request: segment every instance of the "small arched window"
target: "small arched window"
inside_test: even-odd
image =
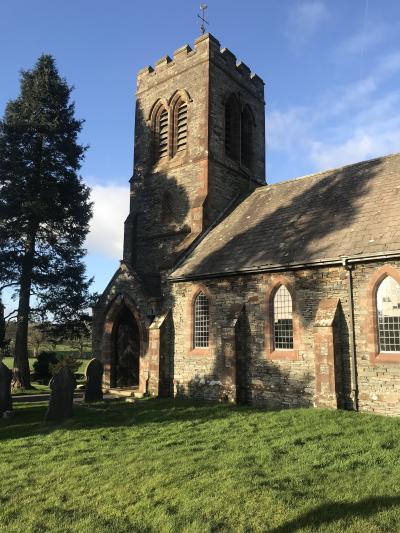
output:
[[[396,280],[389,276],[383,279],[378,288],[376,296],[376,308],[378,324],[379,347],[381,352],[400,352],[400,285]]]
[[[274,346],[275,350],[293,350],[293,322],[292,299],[288,289],[283,285],[281,285],[275,294],[273,302],[273,318],[274,340]]]
[[[225,104],[225,153],[231,158],[235,160],[239,160],[240,132],[240,111],[238,99],[232,94]]]
[[[200,292],[195,299],[194,304],[194,332],[193,330],[194,338],[194,348],[207,348],[209,345],[209,304],[208,299],[204,293]]]
[[[161,107],[157,115],[156,126],[156,154],[158,160],[168,155],[169,135],[169,124],[168,111],[163,107]]]
[[[247,168],[251,168],[252,156],[253,130],[253,119],[250,111],[247,105],[242,112],[241,121],[241,163],[247,167]]]
[[[187,135],[188,129],[187,120],[188,112],[187,108],[187,104],[184,100],[179,100],[175,106],[174,129],[175,133],[174,146],[174,153],[183,152],[187,147]]]
[[[172,222],[174,217],[173,200],[171,193],[169,191],[165,191],[162,198],[161,207],[161,223],[164,224],[168,224]]]

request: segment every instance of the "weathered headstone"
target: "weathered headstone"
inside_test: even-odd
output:
[[[93,357],[89,363],[86,370],[85,398],[85,402],[94,402],[103,400],[102,382],[103,370],[103,366],[101,362],[97,359]]]
[[[48,408],[45,419],[47,421],[52,420],[57,421],[72,417],[73,412],[73,401],[74,391],[76,387],[76,380],[74,375],[70,369],[66,366],[64,366],[54,375],[50,382],[50,387],[51,391]]]
[[[5,413],[12,411],[11,383],[12,379],[12,371],[2,362],[0,362],[0,417],[5,416]]]

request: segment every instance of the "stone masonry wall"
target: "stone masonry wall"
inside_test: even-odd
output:
[[[228,393],[224,390],[225,358],[223,340],[224,334],[232,315],[232,309],[241,309],[244,303],[251,331],[249,343],[249,381],[250,397],[253,404],[271,407],[313,406],[315,393],[314,324],[319,304],[323,298],[339,299],[340,303],[337,320],[340,339],[335,341],[341,352],[341,383],[339,392],[345,407],[352,408],[350,365],[349,331],[348,272],[341,266],[334,266],[280,273],[239,276],[193,282],[172,283],[174,325],[175,329],[174,376],[175,394],[202,399],[225,399]],[[398,362],[383,363],[371,361],[367,331],[369,322],[367,301],[370,281],[376,272],[384,267],[385,263],[375,262],[361,265],[354,265],[353,273],[356,344],[360,410],[388,414],[400,414],[400,355]],[[266,350],[266,317],[268,313],[266,298],[272,287],[281,282],[287,283],[292,289],[294,311],[299,323],[295,359],[280,359]],[[192,324],[188,317],[191,312],[193,296],[200,289],[206,290],[210,300],[211,332],[209,350],[192,350]],[[390,264],[400,272],[400,261],[395,261]]]
[[[400,276],[400,261],[391,261],[390,263],[378,263],[358,265],[353,274],[354,286],[355,327],[356,337],[357,359],[359,389],[359,410],[388,414],[400,414],[400,356],[394,356],[394,362],[382,362],[382,354],[377,355],[376,360],[371,360],[376,351],[371,342],[372,328],[370,298],[370,281],[378,273],[386,270],[388,264],[394,269],[398,276]]]
[[[232,53],[225,49],[221,50],[219,42],[211,35],[207,34],[197,39],[193,51],[187,44],[175,51],[172,58],[165,56],[155,63],[155,68],[149,67],[138,72],[135,129],[135,155],[134,174],[131,181],[130,214],[125,224],[124,258],[141,276],[150,292],[157,293],[159,272],[170,267],[196,236],[217,219],[238,195],[243,195],[265,180],[265,155],[263,82],[242,63],[237,64]],[[232,161],[225,153],[225,120],[224,103],[232,92],[239,96],[242,105],[249,105],[257,118],[253,133],[253,148],[254,160],[251,169],[246,169],[237,162]],[[187,102],[188,133],[186,150],[174,154],[173,143],[169,143],[168,156],[157,160],[154,155],[154,118],[157,106],[162,105],[169,112],[169,128],[172,132],[174,103],[179,96]],[[164,210],[166,196],[171,218],[165,221]]]

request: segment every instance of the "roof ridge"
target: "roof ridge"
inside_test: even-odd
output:
[[[301,176],[285,180],[275,183],[270,184],[266,184],[256,188],[253,192],[257,192],[265,188],[269,188],[279,186],[288,183],[301,180],[308,178],[315,177],[334,172],[346,169],[350,167],[354,167],[380,160],[389,159],[393,157],[400,156],[400,152],[397,152],[373,158],[367,160],[363,160],[355,163],[352,163],[338,167],[335,167],[314,173],[308,174]]]

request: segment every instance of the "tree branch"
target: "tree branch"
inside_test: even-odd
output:
[[[0,293],[3,289],[8,288],[13,286],[17,286],[18,284],[18,282],[12,282],[14,283],[10,283],[0,286]]]
[[[14,310],[4,317],[4,320],[8,320],[8,319],[12,318],[12,315],[16,314],[18,310],[16,309]]]

